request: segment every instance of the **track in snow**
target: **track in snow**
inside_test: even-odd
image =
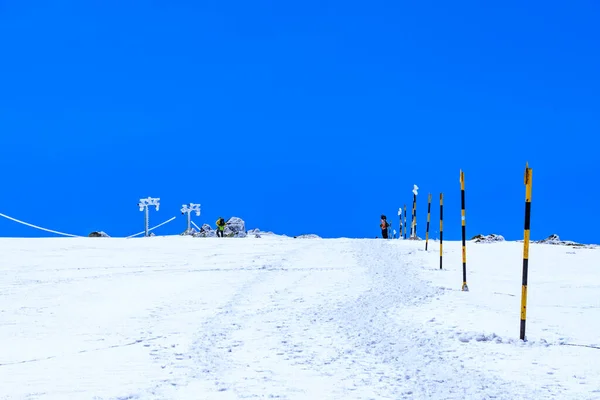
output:
[[[274,238],[230,240],[230,239],[155,238],[138,240],[96,239],[27,240],[2,244],[9,260],[0,270],[3,276],[0,299],[3,305],[0,338],[17,337],[16,346],[0,356],[0,396],[47,398],[233,399],[242,398],[318,399],[483,398],[543,398],[542,393],[465,367],[443,339],[415,324],[398,324],[393,317],[404,306],[418,304],[441,293],[417,277],[416,269],[421,267],[420,255],[409,242],[378,240],[299,240]]]

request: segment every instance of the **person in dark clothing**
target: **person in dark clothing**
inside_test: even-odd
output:
[[[224,237],[224,231],[226,224],[225,220],[222,217],[218,217],[220,218],[216,221],[217,229],[217,237]]]
[[[389,238],[388,237],[388,228],[390,225],[387,221],[387,219],[385,215],[381,215],[380,227],[382,232],[382,237],[385,239]]]

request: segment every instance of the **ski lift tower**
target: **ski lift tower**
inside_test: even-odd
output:
[[[200,206],[202,205],[193,203],[189,203],[189,205],[187,204],[182,205],[181,212],[183,214],[187,213],[187,231],[188,235],[191,231],[191,213],[196,211],[196,215],[199,216],[201,215]]]
[[[140,211],[145,211],[145,237],[149,237],[149,207],[153,205],[156,207],[156,211],[158,211],[159,210],[160,198],[153,198],[149,197],[144,199],[140,199],[139,203],[138,204]]]

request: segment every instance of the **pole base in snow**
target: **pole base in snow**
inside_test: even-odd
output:
[[[462,291],[464,291],[468,292],[469,290],[469,289],[466,283],[463,283],[462,287]]]

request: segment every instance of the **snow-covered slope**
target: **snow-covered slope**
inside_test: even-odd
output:
[[[580,249],[540,244],[532,245],[530,259],[527,343],[518,342],[522,243],[467,244],[468,293],[460,291],[462,276],[460,242],[445,242],[444,269],[440,271],[437,243],[430,240],[428,253],[420,241],[329,239],[297,239],[266,235],[241,239],[188,237],[45,239],[0,239],[0,342],[0,399],[205,399],[272,398],[291,399],[600,399],[600,365],[596,362],[599,350],[585,345],[600,345],[600,249]]]

